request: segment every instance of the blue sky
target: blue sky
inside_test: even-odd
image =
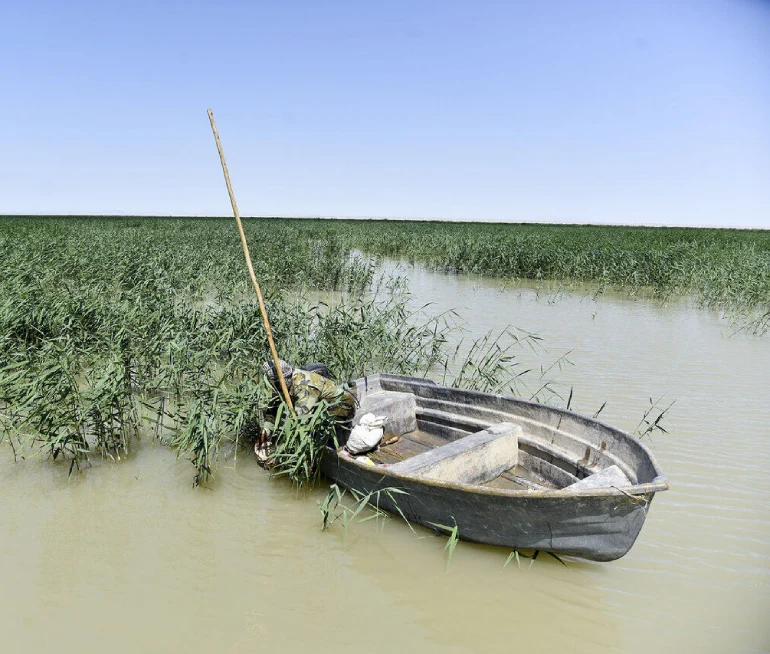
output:
[[[230,208],[205,110],[214,110],[242,214],[403,217],[529,221],[770,227],[770,2],[743,0],[646,0],[507,2],[143,2],[29,2],[5,2],[0,9],[0,213],[46,213],[228,215]]]

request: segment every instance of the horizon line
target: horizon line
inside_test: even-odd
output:
[[[282,215],[240,215],[243,220],[266,219],[327,220],[341,220],[387,222],[426,222],[472,224],[531,225],[611,227],[630,227],[684,229],[725,229],[763,231],[768,231],[770,227],[763,227],[744,225],[674,225],[659,223],[571,222],[567,221],[524,219],[462,218],[387,216],[314,215],[284,214]],[[0,218],[15,217],[41,217],[128,218],[211,218],[232,219],[232,215],[214,214],[173,214],[139,213],[0,213]]]

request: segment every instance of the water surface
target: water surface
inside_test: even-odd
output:
[[[7,448],[0,449],[0,579],[0,624],[5,652],[155,651],[252,652],[272,650],[369,651],[482,652],[507,650],[592,652],[770,652],[770,502],[770,340],[742,334],[727,338],[727,325],[715,315],[680,302],[667,305],[608,294],[594,301],[588,294],[431,273],[421,268],[407,268],[417,303],[434,302],[435,311],[458,307],[471,337],[512,324],[543,336],[549,354],[521,351],[522,366],[537,366],[570,350],[571,365],[559,374],[562,389],[574,388],[573,407],[591,415],[605,401],[604,420],[633,432],[651,397],[677,401],[663,422],[670,433],[655,435],[650,445],[671,482],[671,490],[656,497],[638,542],[625,558],[608,564],[570,561],[567,567],[543,556],[530,567],[504,566],[507,550],[460,543],[448,571],[441,555],[445,540],[418,529],[419,538],[394,519],[381,530],[373,523],[321,533],[319,505],[324,489],[298,495],[284,483],[269,479],[246,455],[221,464],[213,489],[191,489],[192,466],[148,441],[127,460],[96,466],[68,480],[66,467],[35,458],[14,464]]]

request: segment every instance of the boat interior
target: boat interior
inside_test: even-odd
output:
[[[389,468],[390,472],[455,483],[470,484],[505,490],[580,490],[634,485],[639,482],[639,468],[645,474],[644,463],[628,457],[626,452],[616,452],[611,436],[591,434],[586,438],[585,420],[564,420],[563,412],[539,405],[541,415],[527,415],[526,411],[512,411],[509,398],[507,407],[482,406],[498,397],[476,392],[479,402],[469,402],[462,396],[475,393],[442,387],[420,380],[420,384],[392,383],[383,375],[383,379],[359,389],[359,406],[354,419],[354,426],[366,412],[385,417],[384,436],[379,447],[366,455],[372,463]],[[645,471],[651,480],[655,475],[653,471]],[[522,403],[526,409],[532,403]]]

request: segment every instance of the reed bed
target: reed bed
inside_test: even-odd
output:
[[[517,279],[558,280],[595,284],[598,292],[606,288],[621,288],[631,293],[667,299],[685,296],[695,298],[701,306],[723,311],[737,324],[756,333],[766,333],[770,327],[770,230],[759,230],[512,224],[454,223],[418,221],[307,221],[295,227],[311,234],[331,234],[342,240],[350,247],[378,256],[421,263],[440,271],[462,274],[469,273]]]
[[[0,218],[0,436],[19,458],[39,453],[66,464],[71,472],[87,467],[95,456],[119,461],[143,438],[156,438],[193,463],[195,485],[206,482],[214,473],[220,456],[253,444],[274,393],[259,371],[261,362],[268,358],[268,346],[257,303],[246,276],[237,235],[230,220],[204,219]],[[507,374],[517,342],[512,333],[491,336],[471,350],[474,360],[462,362],[460,375],[447,375],[456,352],[449,347],[446,334],[453,326],[452,315],[435,316],[412,308],[404,279],[378,279],[372,260],[355,255],[346,240],[332,232],[305,230],[305,224],[282,221],[248,221],[246,225],[255,270],[263,289],[279,352],[291,362],[324,361],[342,382],[375,371],[420,375],[443,373],[445,381],[485,390],[513,390],[523,382],[519,376]],[[278,451],[278,469],[298,484],[313,480],[322,439],[307,436],[330,431],[329,423],[319,414],[313,423],[284,424],[297,446]],[[319,291],[336,291],[339,300],[329,305],[308,300]],[[548,384],[543,384],[538,399],[548,396]]]

